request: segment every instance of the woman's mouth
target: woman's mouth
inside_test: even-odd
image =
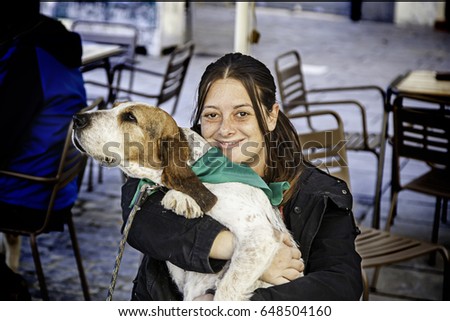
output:
[[[215,142],[219,145],[220,148],[224,150],[227,149],[231,149],[235,147],[239,146],[239,145],[242,140],[237,140],[233,141],[219,141]]]

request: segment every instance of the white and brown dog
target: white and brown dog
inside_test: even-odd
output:
[[[180,129],[170,115],[159,108],[136,102],[119,103],[111,110],[92,111],[74,116],[73,142],[77,147],[105,166],[118,166],[130,177],[146,178],[170,188],[162,200],[163,206],[189,218],[197,217],[205,213],[223,224],[235,235],[236,241],[234,253],[227,266],[218,274],[203,274],[186,271],[168,263],[171,275],[186,300],[191,300],[198,296],[203,295],[207,289],[216,288],[215,300],[247,300],[256,288],[271,286],[258,280],[271,262],[281,243],[281,232],[287,232],[277,208],[273,207],[264,192],[258,188],[240,183],[203,184],[189,167],[208,150],[208,143],[199,135],[188,129]]]

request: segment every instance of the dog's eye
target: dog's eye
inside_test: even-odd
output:
[[[130,122],[137,123],[137,120],[135,116],[130,112],[127,112],[122,115],[122,120],[125,121]]]

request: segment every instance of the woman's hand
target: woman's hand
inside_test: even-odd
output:
[[[302,259],[300,250],[292,243],[289,234],[283,234],[283,243],[272,261],[271,265],[266,270],[261,277],[262,281],[275,285],[283,284],[296,279],[300,276],[304,269],[304,264]]]

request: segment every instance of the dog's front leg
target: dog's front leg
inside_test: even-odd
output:
[[[189,219],[196,218],[203,216],[203,211],[194,199],[190,196],[186,194],[173,189],[168,191],[160,203],[167,209],[171,210],[176,214],[184,216]]]

